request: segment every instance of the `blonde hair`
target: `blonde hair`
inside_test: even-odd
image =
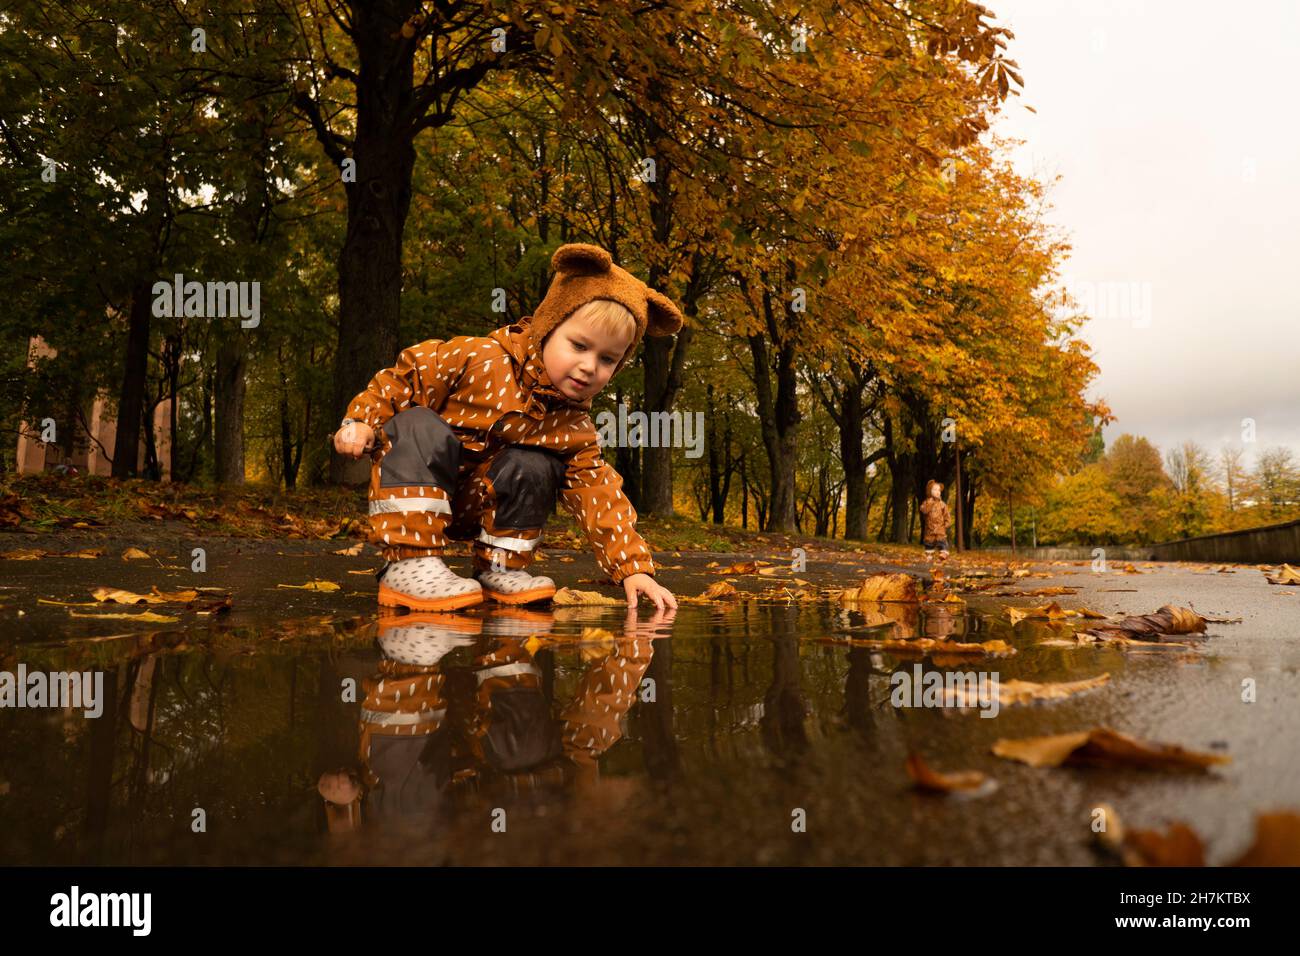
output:
[[[632,312],[620,303],[609,299],[595,299],[580,307],[570,314],[569,319],[578,318],[586,318],[602,332],[612,335],[621,333],[626,335],[629,345],[636,336],[636,319]]]

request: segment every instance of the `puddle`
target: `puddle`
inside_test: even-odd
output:
[[[20,645],[27,670],[104,672],[105,703],[97,720],[70,709],[0,709],[0,863],[447,863],[1098,864],[1087,827],[1093,807],[1105,801],[1148,826],[1176,817],[1193,823],[1224,856],[1249,842],[1252,806],[1295,799],[1295,707],[1274,701],[1247,712],[1235,697],[1225,661],[1204,650],[1147,654],[1054,644],[1073,627],[1026,621],[1013,628],[994,606],[840,608],[828,602],[684,604],[674,618],[625,620],[623,608],[484,609],[444,615],[316,615],[268,625],[179,630]],[[1236,760],[1226,771],[1194,778],[1127,771],[1037,770],[997,759],[988,752],[995,739],[1063,732],[1102,724],[1194,747],[1228,748]],[[992,720],[969,711],[891,705],[891,676],[978,671],[1033,681],[1076,680],[1109,672],[1109,686],[1048,705],[1003,707]],[[939,770],[981,770],[998,781],[995,793],[960,801],[914,792],[903,768],[910,750]],[[1003,639],[1017,651],[1004,658],[883,653],[867,643],[893,636],[973,643]],[[1296,690],[1293,666],[1275,681]],[[2,668],[14,670],[18,650],[9,649]]]

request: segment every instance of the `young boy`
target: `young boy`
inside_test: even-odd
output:
[[[942,485],[936,481],[932,480],[927,483],[926,498],[919,507],[923,521],[922,540],[926,558],[933,558],[934,550],[938,548],[940,561],[946,560],[949,556],[946,533],[951,521],[949,510],[942,499]]]
[[[333,443],[338,452],[358,458],[369,450],[373,462],[369,489],[370,541],[382,549],[386,563],[379,573],[379,604],[440,612],[480,603],[485,597],[517,605],[550,598],[556,590],[552,579],[527,573],[545,520],[558,496],[581,524],[602,568],[624,588],[631,608],[643,593],[660,609],[677,607],[672,593],[655,581],[650,550],[635,529],[636,512],[621,490],[622,478],[602,458],[590,412],[592,399],[632,357],[643,335],[671,335],[681,328],[682,314],[668,298],[613,263],[608,251],[590,244],[565,244],[551,258],[556,275],[535,314],[485,336],[424,341],[401,352],[395,367],[380,371],[353,401]],[[473,541],[474,579],[461,578],[445,566],[440,557],[448,539]]]

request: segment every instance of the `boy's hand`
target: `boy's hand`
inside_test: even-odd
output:
[[[634,608],[638,605],[639,594],[644,594],[655,603],[657,610],[663,611],[665,607],[676,610],[678,605],[674,596],[669,590],[658,583],[652,576],[642,573],[637,573],[627,577],[622,581],[627,597],[627,603],[630,608]]]
[[[338,453],[355,459],[363,456],[372,447],[374,440],[374,431],[367,425],[361,422],[353,422],[337,430],[334,436],[334,448]]]

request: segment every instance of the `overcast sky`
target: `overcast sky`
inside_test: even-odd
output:
[[[1075,249],[1063,272],[1067,287],[1095,305],[1083,332],[1102,371],[1091,392],[1107,400],[1118,420],[1104,432],[1108,444],[1125,431],[1148,437],[1163,451],[1192,438],[1214,453],[1228,441],[1244,445],[1248,458],[1273,445],[1289,445],[1300,461],[1300,135],[1296,50],[1300,48],[1300,0],[1231,4],[1167,0],[984,0],[1014,34],[1008,54],[1019,63],[1025,85],[994,129],[1027,141],[1015,154],[1020,172],[1063,176],[1052,191],[1052,222],[1066,232]],[[1256,444],[1242,443],[1242,418],[1256,421]]]

